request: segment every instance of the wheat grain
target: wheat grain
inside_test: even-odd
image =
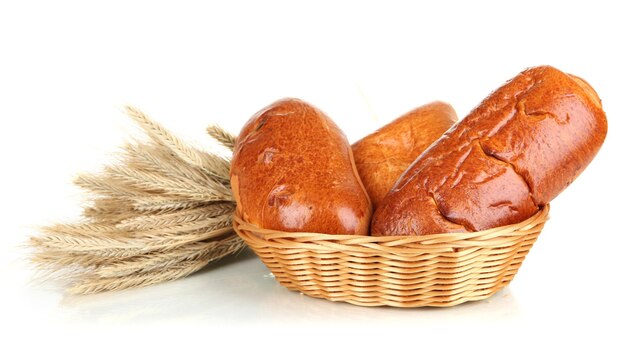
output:
[[[173,153],[183,161],[200,168],[209,173],[226,181],[229,179],[229,162],[215,155],[211,155],[207,153],[203,153],[192,147],[186,145],[159,124],[151,120],[142,112],[127,105],[126,110],[127,114],[140,125],[150,138],[155,142],[169,148]]]
[[[110,197],[105,198],[98,198],[93,200],[91,206],[86,206],[83,210],[83,215],[87,220],[97,224],[108,225],[114,225],[129,218],[135,217],[137,211],[133,209],[132,205],[129,200]]]
[[[160,198],[158,197],[147,198],[143,197],[133,199],[132,208],[139,213],[158,214],[164,214],[187,209],[191,209],[205,206],[212,203],[205,201],[189,200]]]
[[[199,270],[208,264],[212,260],[208,258],[182,263],[168,269],[137,274],[133,274],[121,277],[103,278],[95,276],[88,276],[81,282],[70,288],[68,292],[74,294],[90,294],[105,291],[112,291],[135,287],[147,286],[165,281],[175,280],[189,275]]]
[[[160,234],[156,236],[149,237],[149,244],[147,244],[143,247],[139,248],[135,248],[136,254],[146,253],[154,251],[167,251],[176,249],[184,245],[198,241],[223,238],[223,236],[232,232],[232,228],[226,227],[220,227],[225,225],[223,223],[219,226],[201,228],[193,232],[190,232],[183,235]]]
[[[236,137],[231,134],[219,126],[217,125],[212,125],[207,128],[207,133],[220,144],[232,151],[236,142]]]
[[[149,229],[156,229],[164,227],[168,227],[174,225],[202,220],[225,214],[231,214],[234,210],[234,205],[231,203],[212,203],[202,207],[181,210],[164,214],[154,215],[145,215],[137,216],[123,220],[118,224],[118,228],[127,231],[137,231]]]
[[[82,188],[100,195],[106,196],[127,197],[133,197],[141,194],[141,192],[136,191],[125,186],[117,184],[113,182],[109,182],[100,175],[80,175],[74,180],[74,184]]]
[[[117,166],[110,166],[105,169],[113,180],[110,182],[119,182],[129,188],[134,189],[141,190],[148,194],[157,195],[164,197],[169,197],[203,201],[232,200],[232,193],[224,186],[218,183],[212,187],[203,186],[196,183],[192,180],[186,180],[180,181],[173,177],[169,177],[152,172]],[[138,196],[141,193],[137,192]]]
[[[110,166],[105,170],[110,176],[121,183],[126,185],[131,188],[141,189],[145,191],[165,197],[169,197],[199,200],[226,200],[228,196],[224,196],[221,192],[217,191],[211,192],[206,188],[197,186],[191,181],[182,182],[170,177],[163,176],[156,173],[115,166]]]
[[[47,250],[39,252],[33,254],[31,258],[32,262],[39,268],[51,268],[49,269],[71,266],[80,266],[84,268],[91,268],[102,264],[108,261],[114,260],[116,258],[98,256],[90,253],[70,253],[58,250]]]
[[[76,235],[78,234],[68,234],[61,232],[42,235],[31,238],[31,244],[40,248],[48,248],[57,251],[64,251],[68,253],[106,251],[114,251],[127,249],[134,250],[141,248],[141,244],[137,241],[133,243],[128,240],[123,240],[113,239],[114,235],[110,237],[105,236],[93,236],[86,234]]]
[[[136,237],[143,237],[158,236],[161,238],[168,238],[168,236],[173,236],[186,233],[191,233],[202,229],[213,230],[219,227],[229,227],[232,223],[232,214],[218,215],[220,216],[206,217],[203,219],[197,219],[193,221],[189,221],[180,223],[172,224],[168,226],[163,226],[156,228],[137,230],[133,231]]]
[[[105,213],[108,214],[123,214],[127,213],[132,210],[132,207],[128,200],[123,199],[121,198],[107,197],[105,198],[97,198],[93,200],[91,206],[86,206],[83,212],[85,216],[93,216]]]
[[[142,112],[135,108],[126,105],[126,112],[147,134],[151,138],[157,143],[169,148],[172,151],[182,160],[198,167],[205,167],[202,156],[195,149],[188,146],[181,142],[177,137],[173,135],[159,124],[151,120]]]
[[[127,144],[124,149],[126,153],[124,161],[130,168],[155,172],[182,180],[192,180],[201,185],[212,180],[214,180],[206,173],[202,172],[202,170],[192,165],[185,163],[181,163],[179,159],[174,156],[169,150],[157,144],[152,144],[144,145],[136,143],[137,144]]]
[[[218,237],[229,231],[232,221],[232,215],[228,214],[207,219],[161,228],[130,232],[123,231],[114,226],[91,224],[59,224],[42,228],[42,231],[47,234],[30,239],[37,245],[70,252],[118,251],[131,250],[137,253],[144,253],[154,250],[174,248],[187,243]]]
[[[211,262],[237,252],[244,246],[242,241],[238,238],[231,237],[229,241],[220,242],[213,250],[195,259],[187,260],[171,263],[166,262],[163,266],[157,265],[154,270],[146,271],[131,267],[119,267],[119,270],[123,271],[120,276],[115,275],[115,269],[105,270],[99,273],[104,275],[92,274],[84,278],[83,281],[71,287],[68,292],[75,294],[88,294],[106,291],[113,291],[133,287],[140,287],[177,279],[187,276],[201,269]],[[143,267],[146,263],[142,263],[139,267]]]
[[[195,242],[167,252],[153,252],[130,258],[127,260],[115,262],[102,266],[95,271],[95,274],[101,277],[116,277],[129,275],[135,273],[152,271],[170,267],[181,262],[201,259],[206,258],[221,258],[225,252],[229,254],[235,252],[244,247],[243,241],[238,236],[230,236],[222,240]]]

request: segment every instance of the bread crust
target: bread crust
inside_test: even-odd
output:
[[[268,106],[253,116],[244,126],[235,145],[231,170],[231,184],[240,216],[246,221],[263,228],[284,231],[368,235],[371,214],[371,203],[357,173],[349,143],[337,125],[318,109],[298,99],[282,99]]]
[[[410,111],[353,144],[352,148],[354,155],[356,167],[375,208],[386,195],[393,185],[416,158],[457,121],[457,116],[452,106],[446,103],[437,101],[419,107]]]
[[[564,73],[550,66],[539,66],[524,71],[491,94],[463,120],[449,130],[415,161],[379,205],[372,219],[372,233],[376,235],[416,235],[452,232],[477,231],[518,222],[526,219],[564,190],[588,165],[601,147],[607,132],[607,121],[597,94],[584,80]]]

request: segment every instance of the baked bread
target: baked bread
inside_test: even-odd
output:
[[[451,105],[441,102],[434,102],[415,109],[403,115],[355,143],[352,146],[356,167],[375,208],[386,195],[393,185],[414,160],[457,121],[457,116]]]
[[[367,235],[371,216],[371,203],[358,175],[350,146],[345,136],[335,123],[319,110],[305,102],[295,99],[283,99],[270,105],[253,116],[244,126],[236,142],[231,167],[231,185],[237,204],[237,212],[245,221],[266,229],[296,232],[313,232],[333,234],[350,234]]]
[[[529,217],[555,197],[573,181],[593,159],[604,141],[607,131],[607,123],[598,94],[583,80],[548,66],[541,66],[526,70],[495,91],[464,119],[449,130],[413,163],[379,205],[372,219],[372,234],[377,235],[417,235],[437,233],[477,231],[518,222]]]

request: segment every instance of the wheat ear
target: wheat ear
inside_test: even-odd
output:
[[[69,293],[85,294],[153,284],[186,276],[223,257],[238,252],[246,245],[232,230],[232,215],[235,205],[229,182],[229,161],[215,153],[202,151],[188,145],[137,109],[126,106],[127,115],[139,125],[149,139],[144,142],[137,138],[123,147],[116,163],[105,167],[99,173],[80,175],[74,183],[88,192],[90,200],[85,206],[82,219],[74,223],[54,225],[43,227],[40,235],[31,238],[29,244],[34,250],[31,261],[43,272],[73,283],[68,289]],[[232,150],[235,138],[217,125],[208,128],[210,136],[217,142]]]
[[[207,133],[214,139],[222,145],[232,151],[234,147],[236,140],[235,136],[234,136],[219,126],[217,125],[212,125],[207,128]]]
[[[130,106],[126,106],[126,112],[146,133],[153,141],[167,148],[183,161],[189,164],[197,167],[217,178],[224,180],[228,180],[229,165],[228,161],[214,154],[204,153],[196,149],[185,144],[159,124],[149,118],[142,112]]]

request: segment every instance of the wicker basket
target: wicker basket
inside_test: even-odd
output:
[[[530,218],[520,223],[473,233],[455,233],[418,236],[392,236],[384,237],[306,233],[293,233],[262,229],[245,222],[238,216],[234,217],[234,227],[239,236],[252,248],[283,286],[310,296],[323,298],[333,301],[342,301],[363,306],[384,306],[409,307],[432,306],[443,307],[488,298],[511,281],[542,229],[548,217],[549,209],[548,205]]]

